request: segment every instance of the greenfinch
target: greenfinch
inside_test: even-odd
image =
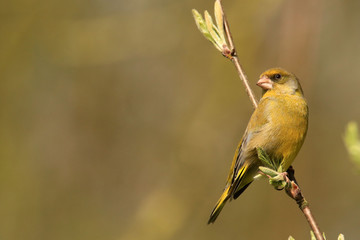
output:
[[[236,150],[223,194],[221,196],[211,214],[208,223],[213,223],[219,215],[228,199],[236,199],[253,181],[258,172],[258,167],[262,165],[257,154],[257,148],[262,148],[270,158],[279,160],[282,168],[285,171],[289,168],[300,149],[304,141],[307,131],[308,125],[308,108],[300,83],[295,75],[280,68],[274,68],[268,70],[261,74],[257,85],[263,89],[263,95],[259,102],[258,106],[253,113],[243,136]]]

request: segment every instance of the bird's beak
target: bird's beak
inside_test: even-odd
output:
[[[257,85],[265,90],[269,90],[273,88],[273,83],[275,83],[266,76],[262,76],[264,77],[260,78],[258,82],[257,81]]]

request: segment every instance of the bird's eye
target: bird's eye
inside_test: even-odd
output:
[[[282,77],[281,74],[275,74],[274,77],[276,79],[280,79]]]

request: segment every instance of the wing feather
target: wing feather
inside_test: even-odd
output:
[[[246,176],[249,169],[253,163],[257,159],[256,150],[256,140],[260,133],[265,129],[266,125],[269,121],[266,107],[267,105],[267,98],[261,100],[258,107],[254,112],[251,117],[248,125],[243,137],[238,146],[235,153],[231,167],[227,182],[227,186],[231,185],[231,193],[234,194],[243,187],[241,183]],[[245,185],[249,183],[244,183]]]

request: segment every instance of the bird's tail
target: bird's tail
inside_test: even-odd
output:
[[[220,198],[216,204],[212,212],[208,221],[208,224],[213,223],[214,223],[216,219],[220,213],[228,199],[230,198],[229,192],[230,188],[230,186],[227,186]]]

